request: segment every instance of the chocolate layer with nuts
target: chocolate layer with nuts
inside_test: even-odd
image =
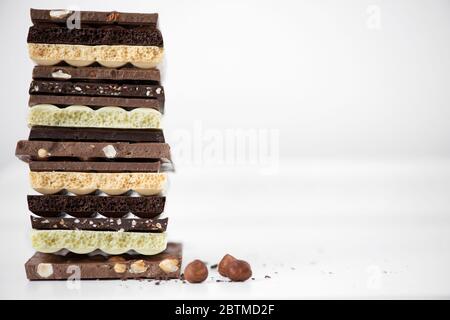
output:
[[[78,16],[82,25],[88,24],[93,26],[100,25],[111,25],[134,26],[141,26],[156,27],[158,20],[158,13],[129,13],[113,11],[106,12],[98,11],[77,11]],[[30,16],[33,24],[39,24],[43,23],[62,24],[66,25],[67,21],[75,12],[74,10],[54,9],[50,10],[40,9],[36,9],[30,8]]]
[[[143,83],[157,84],[161,81],[159,69],[143,69],[126,67],[117,69],[102,67],[87,67],[79,68],[68,66],[35,66],[33,69],[33,79],[71,80],[93,80],[97,81],[102,80],[108,80],[120,82],[131,81],[139,81]]]
[[[29,140],[69,141],[99,141],[128,142],[153,142],[164,143],[164,137],[162,129],[121,129],[99,128],[85,128],[63,127],[37,126],[33,126],[30,131]]]
[[[168,218],[160,219],[153,219],[111,218],[77,218],[55,217],[48,217],[44,218],[40,217],[30,216],[31,224],[33,229],[46,230],[86,230],[109,231],[125,231],[140,232],[153,232],[157,233],[166,231],[168,220]]]
[[[42,253],[36,253],[26,262],[25,267],[28,280],[63,280],[73,277],[74,272],[79,271],[80,279],[137,279],[141,278],[158,279],[171,279],[180,277],[180,270],[182,262],[182,245],[179,243],[168,243],[166,250],[156,255],[151,256],[123,254],[109,257],[101,255],[92,256],[69,253],[65,256]]]
[[[135,98],[137,97],[158,99],[162,103],[164,100],[164,91],[162,86],[158,85],[134,84],[111,83],[60,81],[34,80],[30,83],[29,94],[73,95],[80,96],[106,96]]]
[[[164,143],[130,143],[122,142],[112,143],[102,142],[54,141],[35,141],[21,140],[17,143],[15,155],[23,161],[28,162],[31,160],[58,160],[59,158],[68,159],[79,159],[87,161],[90,159],[103,159],[118,160],[126,159],[130,161],[144,162],[142,160],[160,159],[164,161],[170,161],[170,149],[168,144]],[[141,158],[141,161],[136,160]]]
[[[80,196],[58,195],[27,195],[28,209],[35,214],[42,217],[59,217],[64,213],[77,218],[85,218],[90,217],[97,213],[110,218],[121,218],[130,213],[144,219],[150,219],[156,217],[164,211],[166,197],[162,196],[144,196],[140,197],[120,196],[98,196],[90,195]]]

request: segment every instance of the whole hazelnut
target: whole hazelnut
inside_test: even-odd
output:
[[[246,261],[240,260],[234,260],[229,264],[228,269],[228,277],[233,281],[244,281],[248,279],[252,276],[252,271],[250,266]]]
[[[219,264],[218,267],[218,273],[225,277],[228,277],[228,270],[230,263],[236,260],[236,258],[235,258],[229,254],[226,254],[222,259]]]
[[[184,279],[191,283],[199,283],[204,281],[208,276],[208,270],[204,263],[199,260],[195,260],[188,264],[184,270]]]

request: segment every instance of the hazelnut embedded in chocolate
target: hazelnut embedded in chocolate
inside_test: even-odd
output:
[[[142,273],[146,271],[147,269],[148,268],[143,260],[138,260],[134,262],[133,262],[130,267],[130,273],[136,273],[134,274],[141,273]]]
[[[42,148],[41,147],[38,151],[38,157],[41,158],[46,158],[50,156],[50,154],[46,149]]]
[[[170,273],[177,272],[179,268],[179,261],[176,259],[163,259],[159,264],[160,269],[164,271],[166,273]]]

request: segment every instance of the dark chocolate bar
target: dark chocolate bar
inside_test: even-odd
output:
[[[129,68],[127,67],[118,69],[102,67],[87,67],[79,68],[68,66],[35,66],[33,69],[33,79],[73,80],[96,80],[94,81],[102,80],[125,81],[129,80],[133,81],[148,82],[154,82],[159,83],[161,79],[159,69],[149,69]]]
[[[151,256],[122,254],[117,256],[109,256],[98,255],[92,256],[69,253],[65,256],[52,254],[41,253],[37,252],[26,262],[25,267],[28,280],[61,280],[74,278],[74,272],[79,272],[80,279],[137,279],[141,278],[164,279],[179,278],[182,260],[182,245],[179,243],[168,243],[166,250],[159,254]]]
[[[143,219],[121,218],[77,218],[55,217],[48,217],[46,218],[30,216],[31,224],[33,229],[44,230],[85,230],[108,231],[116,231],[149,232],[158,233],[166,231],[168,220],[168,218],[160,219]]]
[[[73,105],[84,105],[96,109],[107,106],[115,106],[124,108],[126,110],[130,110],[136,108],[152,108],[162,113],[164,112],[164,102],[153,98],[152,99],[115,97],[85,96],[55,95],[38,95],[34,94],[29,97],[29,107],[39,104],[51,104],[62,107]]]
[[[164,137],[162,129],[121,129],[99,128],[85,128],[63,127],[37,126],[33,126],[30,131],[29,140],[69,141],[102,141],[125,142],[153,142],[164,143]]]
[[[66,213],[71,216],[78,218],[86,218],[98,213],[109,218],[122,218],[130,212],[139,217],[145,219],[153,218],[160,214],[164,211],[165,201],[165,196],[144,196],[140,197],[120,196],[95,196],[91,195],[79,196],[57,195],[27,195],[28,209],[35,214],[42,217],[59,217],[62,213]]]
[[[61,44],[78,45],[109,45],[150,46],[163,47],[163,39],[160,31],[156,28],[143,28],[127,29],[116,26],[101,28],[83,27],[79,29],[76,28],[70,29],[65,26],[41,25],[36,25],[29,28],[27,43]]]
[[[170,171],[170,167],[161,166],[161,161],[147,162],[120,162],[98,161],[94,162],[84,161],[30,161],[29,164],[30,171],[44,172],[53,171],[78,172],[108,172],[112,173],[129,172],[153,172]]]
[[[23,161],[28,162],[31,160],[41,160],[76,159],[87,161],[94,159],[101,159],[118,160],[126,159],[141,162],[143,159],[150,160],[160,159],[164,161],[170,161],[170,149],[168,144],[164,143],[151,143],[101,142],[55,141],[35,141],[21,140],[17,143],[15,155]],[[141,158],[141,161],[136,160]]]
[[[161,102],[164,102],[164,91],[162,86],[158,85],[131,84],[111,83],[83,82],[59,81],[33,80],[30,85],[29,92],[31,94],[71,95],[82,96],[106,96],[136,98],[136,97],[157,99]]]
[[[92,11],[78,11],[79,17],[83,25],[87,24],[92,25],[109,25],[142,26],[156,27],[158,20],[158,14],[154,13],[128,13],[113,11],[108,12]],[[34,24],[49,23],[55,23],[66,24],[68,18],[76,12],[72,10],[60,9],[47,10],[37,9],[30,9],[30,15],[31,19]]]

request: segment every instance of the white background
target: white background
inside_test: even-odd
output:
[[[418,298],[450,298],[450,198],[450,1],[444,1],[166,1],[111,1],[1,1],[2,59],[0,137],[0,184],[3,209],[0,218],[1,298]],[[222,133],[229,129],[275,130],[279,135],[276,169],[267,171],[263,164],[221,165],[206,155],[196,162],[179,156],[176,172],[171,178],[166,215],[170,216],[169,237],[184,242],[186,262],[196,257],[214,263],[227,252],[250,261],[256,280],[240,284],[214,282],[219,276],[213,271],[207,284],[189,285],[173,281],[156,286],[150,282],[127,281],[82,282],[81,288],[72,290],[63,282],[27,282],[22,265],[32,253],[28,237],[30,229],[25,195],[29,192],[26,165],[13,157],[16,140],[27,138],[26,118],[29,81],[33,64],[27,58],[26,37],[30,24],[29,8],[64,8],[69,6],[103,11],[159,12],[166,51],[164,82],[166,93],[165,133],[175,153],[183,147],[175,137],[181,129],[194,134],[196,126]],[[206,142],[202,139],[193,141],[202,150]]]

